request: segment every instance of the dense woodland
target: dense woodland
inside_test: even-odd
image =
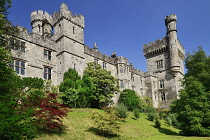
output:
[[[63,82],[58,86],[51,85],[51,81],[47,81],[37,78],[21,78],[11,69],[9,65],[11,61],[10,47],[7,42],[9,37],[18,35],[18,30],[7,19],[8,14],[7,10],[11,7],[11,0],[0,0],[0,87],[0,135],[0,139],[6,140],[17,139],[33,139],[42,134],[59,134],[64,132],[68,129],[63,123],[63,119],[71,112],[72,108],[97,108],[103,111],[93,113],[91,117],[95,124],[95,133],[102,136],[117,135],[120,129],[120,122],[125,120],[129,114],[128,112],[133,112],[135,119],[138,120],[141,113],[145,113],[148,120],[153,121],[156,128],[161,128],[161,124],[159,120],[162,119],[169,125],[180,129],[180,135],[197,136],[210,136],[210,70],[210,56],[207,56],[204,50],[200,47],[192,54],[188,54],[185,61],[187,70],[183,80],[183,88],[180,92],[180,99],[173,101],[169,110],[156,108],[152,108],[152,101],[147,97],[140,97],[136,95],[135,91],[127,89],[121,92],[116,84],[117,80],[113,77],[109,71],[102,69],[100,65],[94,63],[89,63],[82,77],[77,72],[75,69],[69,69],[64,75]],[[117,93],[121,93],[117,107],[111,107],[112,103],[112,98]]]

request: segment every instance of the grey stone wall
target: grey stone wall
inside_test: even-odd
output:
[[[178,40],[175,32],[169,36],[164,37],[153,42],[151,42],[143,46],[143,51],[146,58],[148,71],[144,72],[133,67],[127,58],[113,54],[109,56],[100,52],[95,44],[92,49],[84,44],[84,17],[81,15],[74,15],[68,8],[66,4],[62,4],[59,11],[55,12],[51,15],[48,13],[41,10],[32,12],[31,16],[32,32],[28,34],[28,30],[22,27],[19,27],[20,31],[20,35],[16,39],[25,42],[25,52],[21,52],[18,50],[12,50],[13,58],[24,61],[26,65],[25,68],[26,73],[21,77],[36,77],[43,78],[44,71],[44,67],[48,67],[52,69],[52,76],[51,80],[54,85],[58,85],[62,82],[64,73],[70,68],[75,68],[81,76],[82,75],[87,63],[95,61],[105,69],[112,72],[111,73],[118,81],[120,90],[129,89],[135,90],[138,96],[147,96],[152,99],[154,107],[168,108],[171,99],[178,99],[178,92],[181,88],[179,80],[183,77],[184,70],[183,61],[185,55],[184,48]],[[172,15],[166,18],[167,33],[176,28],[176,20],[172,20],[177,16]],[[51,60],[44,58],[44,50],[51,51]],[[114,103],[116,104],[121,93],[117,93],[113,99]],[[173,67],[174,62],[176,62],[176,67],[179,67],[178,71],[174,71]],[[164,81],[164,87],[160,87],[160,80]],[[162,61],[161,66],[157,67],[157,62],[161,60]],[[165,95],[165,100],[162,100],[162,91]],[[175,42],[173,50],[169,47]],[[171,52],[172,50],[174,56],[172,61]],[[50,32],[54,29],[54,33]],[[167,25],[170,24],[170,27]]]

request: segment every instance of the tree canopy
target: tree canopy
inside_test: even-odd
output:
[[[188,54],[185,61],[186,63],[187,72],[185,75],[183,84],[184,88],[184,89],[181,90],[180,95],[180,99],[174,101],[172,105],[171,106],[171,111],[177,114],[177,119],[180,123],[180,127],[182,134],[187,135],[206,136],[210,136],[210,82],[209,84],[210,78],[210,70],[209,72],[210,64],[210,57],[206,55],[205,51],[203,51],[202,47],[198,47],[198,51],[196,51],[192,54]]]
[[[115,77],[111,75],[111,72],[101,68],[101,65],[97,64],[93,62],[91,62],[87,64],[87,68],[85,69],[84,74],[85,75],[89,76],[93,82],[96,88],[94,92],[94,98],[91,107],[101,108],[105,106],[109,105],[113,103],[112,98],[112,96],[113,98],[115,93],[119,92],[119,89],[117,85],[117,79],[115,79]]]

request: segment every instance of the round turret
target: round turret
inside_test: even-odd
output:
[[[171,14],[168,16],[166,16],[165,20],[165,24],[166,26],[169,22],[173,21],[177,21],[177,17],[176,14]]]
[[[49,13],[41,10],[36,10],[38,11],[33,11],[31,14],[31,20],[32,32],[37,33],[41,35],[42,35],[47,32],[47,33],[52,31],[52,27],[51,22],[52,24],[52,18]],[[46,28],[48,29],[45,29]]]
[[[170,32],[175,31],[177,32],[176,28],[177,16],[174,14],[170,14],[172,15],[166,16],[165,21],[165,25],[167,29],[167,34],[166,32],[167,36]]]
[[[170,68],[171,72],[175,77],[177,74],[180,70],[179,59],[178,54],[177,41],[178,43],[177,38],[177,33],[176,26],[177,16],[174,14],[170,14],[172,15],[166,16],[165,20],[165,24],[167,29],[167,34],[166,32],[168,39],[168,45],[170,53]]]

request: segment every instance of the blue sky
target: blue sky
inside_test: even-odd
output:
[[[185,48],[186,53],[191,52],[201,45],[209,56],[210,52],[210,0],[13,0],[13,6],[10,10],[9,20],[15,25],[19,25],[31,30],[30,17],[31,12],[35,10],[43,10],[49,12],[51,15],[54,11],[58,11],[62,3],[67,4],[72,13],[85,15],[85,44],[90,47],[92,47],[96,41],[98,47],[101,52],[110,56],[112,52],[116,52],[117,56],[123,56],[129,59],[130,63],[133,63],[135,68],[137,68],[143,71],[147,71],[146,66],[146,60],[143,55],[143,51],[142,47],[143,45],[161,38],[165,36],[166,30],[164,23],[164,17],[172,13],[177,14],[178,22],[177,21],[178,38]]]

